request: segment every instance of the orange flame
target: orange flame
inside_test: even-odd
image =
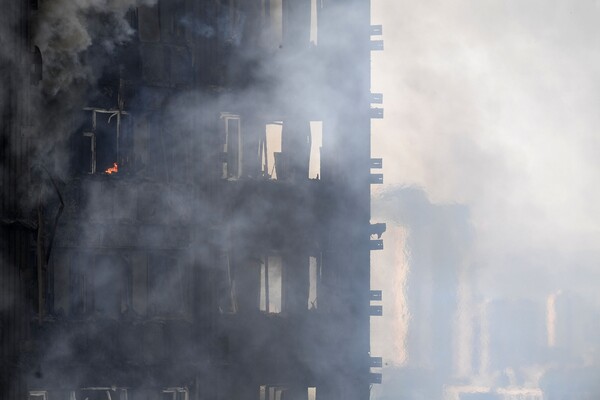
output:
[[[118,165],[115,161],[115,163],[113,163],[113,167],[109,168],[105,171],[105,173],[111,175],[109,174],[117,173],[118,171]]]

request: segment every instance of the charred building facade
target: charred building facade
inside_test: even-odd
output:
[[[78,2],[10,0],[6,6],[3,33],[8,51],[2,55],[2,136],[0,166],[2,192],[0,216],[2,399],[129,399],[369,399],[370,385],[382,378],[372,368],[381,367],[381,359],[370,355],[370,317],[381,314],[380,293],[370,289],[370,251],[382,248],[382,224],[370,224],[370,186],[383,178],[370,170],[381,168],[381,160],[370,158],[370,118],[381,117],[381,95],[370,94],[370,52],[382,44],[371,36],[381,34],[381,27],[371,25],[369,0],[186,0]],[[82,36],[75,30],[67,37],[69,15],[90,35],[85,46],[65,58],[64,43]],[[109,38],[117,30],[123,37]]]

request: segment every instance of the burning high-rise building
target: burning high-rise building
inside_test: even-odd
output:
[[[2,399],[193,399],[369,399],[370,385],[381,378],[370,370],[381,366],[381,359],[370,356],[369,318],[382,312],[370,302],[381,298],[381,292],[370,290],[370,251],[381,248],[381,224],[370,225],[370,184],[380,183],[383,175],[370,173],[383,165],[370,154],[370,118],[382,116],[380,95],[370,93],[370,52],[381,48],[381,26],[370,26],[370,1],[202,0],[7,1],[2,18],[1,187],[0,220]],[[320,151],[320,166],[313,163]]]

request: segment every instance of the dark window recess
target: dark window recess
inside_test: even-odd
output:
[[[76,399],[91,400],[127,400],[127,389],[119,388],[97,387],[91,388],[82,389],[74,393]]]
[[[185,157],[182,157],[182,152],[179,146],[183,141],[183,137],[176,137],[177,131],[165,129],[162,119],[159,116],[155,115],[148,118],[148,136],[157,139],[148,141],[146,149],[148,156],[148,162],[144,167],[148,175],[160,180],[168,181],[179,180],[185,177]]]
[[[383,234],[386,231],[387,227],[385,223],[373,223],[369,225],[369,231],[370,235],[377,235],[378,240]]]
[[[79,136],[78,149],[78,170],[84,174],[107,173],[112,174],[117,172],[122,173],[130,167],[133,159],[133,143],[132,120],[128,113],[117,110],[93,109],[86,109],[91,123],[86,124]]]
[[[223,152],[223,156],[222,160],[223,164],[223,172],[222,177],[228,179],[235,179],[241,177],[242,153],[242,142],[240,121],[240,117],[237,115],[226,113],[222,113],[221,115],[223,131],[222,130]]]
[[[83,173],[94,174],[96,173],[97,162],[96,159],[96,137],[95,133],[90,131],[91,132],[85,132],[82,134],[79,153],[81,156],[81,167]]]
[[[383,184],[383,174],[379,174],[370,174],[369,179],[369,183],[372,184]]]
[[[381,169],[382,167],[382,158],[371,158],[370,163],[370,168],[377,169]]]
[[[254,256],[241,258],[235,255],[230,258],[232,268],[233,284],[235,288],[234,298],[236,302],[235,309],[241,313],[251,313],[256,311],[260,307],[261,293],[261,273],[264,263],[260,258]]]
[[[92,300],[90,294],[87,289],[89,285],[89,277],[86,273],[88,269],[93,265],[93,256],[80,253],[76,253],[71,257],[70,278],[69,284],[70,288],[70,311],[72,316],[82,316],[90,312]]]
[[[383,245],[383,240],[379,239],[369,240],[369,249],[372,250],[383,250],[384,246]]]
[[[116,121],[108,114],[96,115],[96,153],[97,171],[102,172],[114,167],[113,163],[117,162],[117,149],[118,145],[117,140]]]
[[[192,83],[192,70],[191,55],[189,51],[186,47],[173,47],[171,50],[171,68],[170,66],[171,74],[171,83],[175,85],[188,85]]]
[[[230,4],[229,6],[223,7],[220,15],[218,27],[218,36],[224,41],[232,45],[238,46],[241,42],[245,24],[245,15],[236,7]]]
[[[383,314],[383,307],[379,305],[371,305],[370,308],[370,315],[373,316],[382,316]]]
[[[97,389],[95,390],[81,390],[79,394],[80,394],[81,397],[77,397],[80,398],[90,400],[111,400],[112,396],[109,393],[111,392],[108,390]]]
[[[93,270],[94,313],[99,316],[105,316],[111,318],[117,318],[125,309],[124,305],[128,303],[129,294],[125,284],[128,280],[125,273],[125,268],[119,257],[112,256],[98,256],[96,259],[96,264]]]
[[[231,266],[229,255],[223,254],[220,258],[219,264],[222,267],[217,270],[217,292],[219,295],[218,306],[221,313],[236,313],[236,304],[233,280],[233,276],[232,265]]]
[[[163,41],[180,42],[185,39],[185,17],[186,13],[184,0],[164,0],[159,2],[160,14],[160,27],[162,39]]]
[[[168,81],[167,60],[168,55],[166,51],[167,47],[159,44],[152,44],[146,43],[141,45],[141,51],[142,73],[144,80],[150,83],[165,83]]]
[[[160,39],[160,28],[158,10],[158,6],[155,5],[151,7],[147,6],[142,6],[138,7],[138,32],[140,41],[145,42],[158,42]]]
[[[181,262],[174,256],[162,254],[154,254],[149,258],[148,267],[148,309],[150,314],[160,316],[181,315],[185,310],[185,300],[186,296],[185,283],[184,268]]]
[[[370,28],[370,34],[371,36],[378,35],[382,35],[383,33],[382,25],[371,25]]]
[[[370,379],[369,377],[370,383],[378,384],[381,384],[382,382],[382,374],[380,373],[370,373]]]
[[[98,317],[117,318],[130,307],[131,299],[131,278],[125,263],[119,256],[99,256],[77,253],[72,257],[70,274],[71,314],[75,316],[94,315]]]
[[[30,78],[30,82],[32,85],[36,85],[42,80],[43,76],[43,62],[41,52],[39,48],[35,46],[32,53],[31,64]]]

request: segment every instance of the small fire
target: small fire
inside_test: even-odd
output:
[[[117,173],[118,171],[118,165],[115,161],[115,163],[113,163],[113,167],[109,168],[105,171],[105,173],[111,175],[109,174]]]

